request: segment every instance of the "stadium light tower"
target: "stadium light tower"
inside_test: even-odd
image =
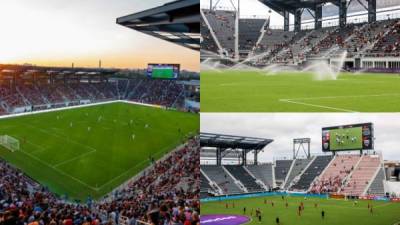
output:
[[[308,160],[311,156],[310,151],[310,147],[311,139],[309,138],[295,138],[297,139],[293,139],[293,159],[296,159],[299,155],[300,150],[304,150],[303,151],[307,158]]]

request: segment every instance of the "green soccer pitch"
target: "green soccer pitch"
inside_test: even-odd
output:
[[[396,75],[378,74],[354,74],[344,73],[340,75],[337,80],[315,80],[311,73],[291,72],[283,72],[273,75],[269,75],[256,71],[226,71],[202,71],[201,76],[201,83],[202,93],[201,98],[202,108],[202,112],[396,112],[400,111],[400,76]]]
[[[30,115],[5,119],[0,119],[0,135],[6,134],[18,139],[20,143],[20,150],[12,152],[0,146],[0,156],[54,192],[60,195],[66,195],[71,199],[83,200],[90,196],[96,199],[106,194],[150,165],[150,158],[158,159],[187,140],[189,135],[196,135],[199,129],[199,117],[195,114],[125,103],[113,103]]]
[[[358,200],[356,206],[353,200],[324,199],[312,197],[305,199],[302,197],[287,197],[283,201],[279,196],[269,197],[249,198],[237,200],[215,202],[201,203],[201,215],[218,214],[224,214],[243,215],[243,208],[246,207],[246,216],[250,216],[251,221],[245,225],[254,225],[258,224],[269,225],[276,225],[276,217],[280,218],[280,225],[393,225],[400,221],[400,203],[396,203],[381,201],[376,201]],[[261,224],[255,216],[255,209],[260,208],[262,215],[262,221]],[[304,204],[304,210],[299,217],[297,213],[298,207],[302,201]],[[372,204],[373,211],[372,215],[368,208],[368,203]],[[322,219],[321,210],[325,211],[325,219]],[[286,199],[288,202],[288,208],[286,208]],[[229,209],[226,208],[226,203],[228,203]],[[253,208],[253,216],[250,215]],[[275,203],[273,207],[271,201]],[[263,203],[267,200],[267,204]],[[317,207],[314,206],[317,202]]]

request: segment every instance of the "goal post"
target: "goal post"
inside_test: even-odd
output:
[[[16,151],[20,149],[20,144],[19,140],[11,136],[7,135],[0,135],[0,145],[8,149],[12,152]]]

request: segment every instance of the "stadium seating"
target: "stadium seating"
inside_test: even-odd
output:
[[[212,188],[209,184],[209,183],[206,177],[201,173],[200,174],[200,198],[203,198],[208,196],[209,189],[210,191]]]
[[[243,192],[235,183],[234,179],[229,176],[221,166],[209,165],[201,165],[201,170],[205,172],[209,178],[217,184],[222,190],[225,194],[234,194],[243,193]]]
[[[127,79],[116,82],[100,82],[96,83],[78,82],[63,83],[65,82],[53,83],[19,84],[15,86],[6,85],[0,86],[0,114],[13,113],[15,108],[24,107],[32,107],[32,110],[36,110],[45,109],[49,106],[56,107],[65,106],[67,102],[71,105],[79,105],[81,100],[87,100],[91,102],[96,102],[110,100],[127,99],[139,102],[167,106],[167,107],[182,108],[184,105],[184,86],[177,81],[173,80],[159,80],[143,77],[139,78]]]
[[[290,172],[288,176],[287,177],[284,187],[286,189],[288,188],[295,177],[301,174],[301,173],[308,165],[311,162],[312,158],[307,158],[309,159],[295,159],[290,170]]]
[[[337,155],[332,161],[323,173],[314,181],[312,185],[311,192],[315,193],[338,192],[340,189],[344,180],[354,169],[360,159],[360,155]]]
[[[330,156],[316,156],[315,158],[308,167],[303,173],[300,178],[290,189],[294,190],[298,190],[307,191],[309,188],[311,184],[317,176],[319,176],[329,163],[332,159],[332,157]]]
[[[248,51],[252,50],[255,46],[261,34],[261,31],[267,20],[263,19],[240,19],[239,22],[239,49],[241,50]]]
[[[373,155],[371,156],[367,155],[363,155],[360,161],[353,171],[346,180],[343,189],[339,192],[346,195],[359,196],[365,194],[366,190],[380,166],[381,160],[378,155]]]
[[[293,160],[276,160],[275,165],[274,171],[275,173],[275,180],[277,185],[279,186],[283,184],[289,172]]]
[[[250,60],[249,64],[254,64],[259,66],[263,66],[275,63],[280,64],[301,64],[305,61],[325,58],[336,58],[346,51],[348,58],[364,56],[369,57],[400,57],[400,19],[386,20],[369,23],[348,24],[342,28],[333,26],[314,30],[303,30],[299,32],[287,31],[269,28],[263,28],[264,19],[240,19],[238,25],[239,38],[239,53],[242,60],[250,56],[255,60]],[[214,29],[216,38],[217,38],[226,52],[225,56],[233,58],[234,54],[235,22],[235,13],[230,11],[216,10],[204,10],[206,17],[209,22],[209,26],[203,22],[202,27],[202,49],[217,53],[217,47],[210,33],[210,29]],[[259,32],[264,29],[266,32]],[[261,37],[260,41],[257,40]]]
[[[268,164],[258,165],[249,165],[245,167],[257,178],[257,179],[262,181],[267,187],[272,188],[275,186],[274,180],[274,176],[273,174],[274,172],[272,163],[266,163]]]
[[[384,184],[383,183],[386,179],[385,175],[384,168],[381,168],[377,174],[374,180],[371,184],[367,192],[367,194],[381,196],[385,196]]]
[[[133,180],[121,189],[115,191],[101,201],[91,201],[86,204],[70,203],[56,196],[17,169],[0,160],[0,224],[42,224],[46,225],[67,224],[83,225],[94,224],[120,224],[124,225],[137,224],[181,224],[199,224],[200,205],[198,200],[199,188],[197,180],[200,179],[199,166],[196,162],[199,156],[199,143],[196,138],[191,140],[182,148],[169,154],[168,157],[155,163],[146,173]]]
[[[230,165],[225,165],[227,166],[223,166],[229,171],[229,173],[242,183],[246,188],[248,192],[261,192],[266,190],[258,184],[256,183],[256,179],[248,173],[244,167],[240,166]]]
[[[205,50],[210,52],[213,53],[217,53],[218,51],[218,47],[207,25],[203,19],[203,17],[201,17],[201,23],[200,21],[201,29],[201,35],[202,39],[200,44],[201,46],[201,50]]]
[[[226,51],[225,56],[233,57],[234,50],[235,46],[234,32],[235,26],[235,19],[236,13],[233,11],[227,11],[219,10],[217,11],[203,10],[204,14],[217,37],[219,42],[224,50]]]

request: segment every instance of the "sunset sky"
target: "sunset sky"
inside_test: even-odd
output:
[[[188,49],[138,32],[116,24],[116,18],[143,10],[161,5],[173,0],[63,0],[0,0],[0,63],[29,63],[38,65],[61,66],[70,66],[73,61],[75,66],[96,67],[100,58],[104,67],[135,68],[144,68],[149,62],[164,63],[180,63],[184,69],[199,71],[199,52]]]

